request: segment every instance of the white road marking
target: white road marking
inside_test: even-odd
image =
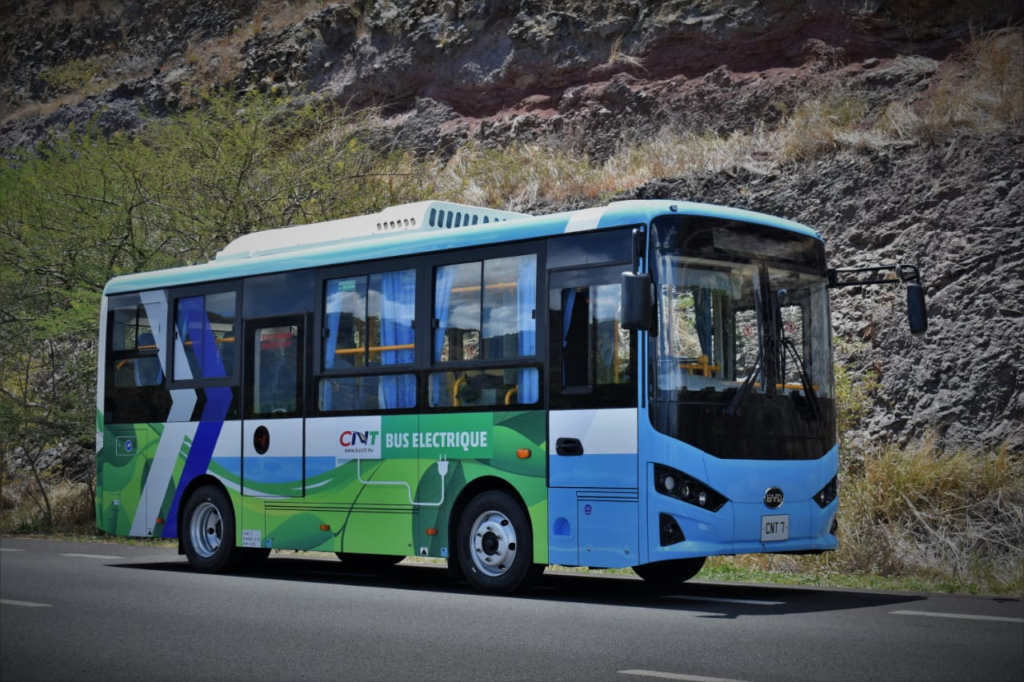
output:
[[[23,552],[27,550],[22,549],[10,548],[0,548],[0,552]]]
[[[888,612],[893,615],[922,616],[945,618],[1003,622],[1018,623],[1024,623],[1024,618],[1005,617],[963,614],[946,613],[938,612],[928,612],[909,610],[897,610],[897,611]]]
[[[125,560],[125,557],[105,555],[99,555],[79,553],[64,553],[59,556],[72,557],[106,560]]]
[[[660,678],[664,679],[679,680],[687,682],[740,682],[742,681],[720,678],[657,671],[643,670],[624,670],[618,672],[622,674]]]
[[[50,607],[53,605],[49,604],[39,603],[22,601],[6,599],[0,599],[0,604],[15,606],[30,607]]]
[[[729,603],[768,606],[772,606],[785,605],[786,602],[728,598],[721,598],[681,595],[665,595],[666,598],[684,600]]]

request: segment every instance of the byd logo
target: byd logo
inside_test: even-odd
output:
[[[359,445],[366,446],[375,446],[379,431],[367,431],[363,432],[353,431],[343,431],[340,436],[340,444],[344,447],[350,447]]]
[[[772,487],[767,490],[764,495],[764,504],[769,508],[774,509],[779,507],[784,502],[784,496],[782,490],[776,487]]]

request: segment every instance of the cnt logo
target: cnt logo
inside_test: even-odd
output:
[[[345,431],[340,434],[340,445],[347,448],[354,446],[375,446],[379,433],[378,431],[366,431],[362,432],[356,431]]]

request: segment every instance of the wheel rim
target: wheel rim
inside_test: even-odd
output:
[[[191,517],[190,532],[193,547],[199,556],[207,559],[212,557],[220,547],[223,537],[223,526],[221,514],[217,506],[210,502],[203,502],[196,509]]]
[[[516,556],[517,548],[515,528],[507,516],[497,511],[487,511],[478,516],[472,525],[471,538],[473,549],[472,558],[477,569],[490,577],[497,577],[506,573],[512,566]]]

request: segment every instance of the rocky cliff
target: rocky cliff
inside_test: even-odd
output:
[[[143,113],[160,116],[194,105],[210,87],[287,92],[299,97],[327,97],[354,108],[377,107],[387,142],[445,159],[466,143],[499,148],[527,142],[567,145],[597,162],[665,131],[720,136],[791,126],[810,101],[832,101],[824,115],[887,122],[888,138],[831,137],[807,153],[784,153],[770,143],[721,168],[668,175],[628,191],[620,197],[669,197],[741,206],[794,218],[823,232],[835,266],[904,260],[921,266],[932,322],[924,338],[907,334],[899,289],[838,290],[833,297],[836,333],[846,340],[842,356],[857,375],[877,374],[882,386],[854,441],[909,440],[933,432],[947,445],[1024,448],[1024,210],[1024,128],[1013,100],[999,124],[928,126],[927,112],[951,97],[957,83],[970,87],[978,66],[969,53],[973,42],[997,29],[1012,72],[1024,44],[1020,28],[1024,12],[1016,1],[903,0],[847,3],[781,0],[736,3],[719,0],[499,1],[379,0],[324,2],[71,0],[64,2],[4,2],[0,7],[0,117],[0,143],[5,152],[93,119],[106,131],[143,126]],[[541,199],[536,211],[566,207]]]

